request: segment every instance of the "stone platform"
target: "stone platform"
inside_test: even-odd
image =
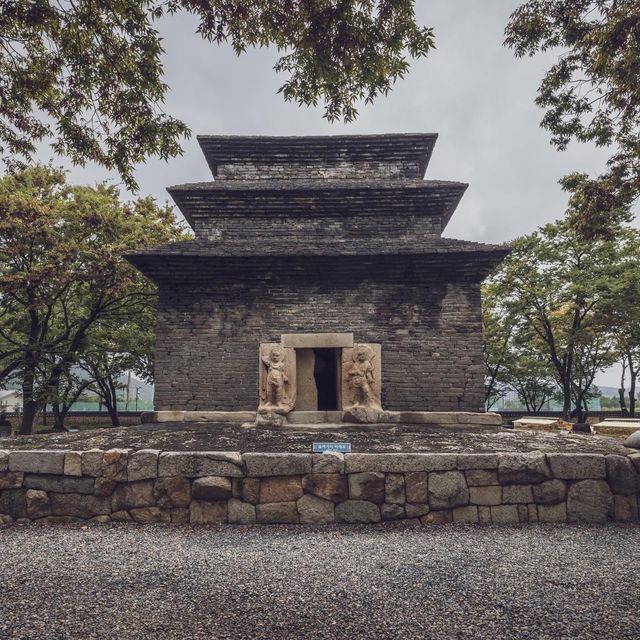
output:
[[[45,525],[89,521],[104,523],[118,522],[198,524],[319,524],[324,523],[373,524],[385,521],[402,521],[416,525],[483,523],[504,524],[546,522],[637,522],[639,518],[640,452],[628,455],[576,453],[326,453],[322,454],[221,451],[176,452],[153,449],[34,450],[0,450],[0,524],[35,521]]]
[[[501,414],[490,412],[439,412],[417,411],[379,411],[375,425],[418,424],[424,424],[440,426],[488,426],[499,427],[502,422]],[[227,422],[248,423],[255,422],[257,413],[256,411],[154,411],[142,413],[141,419],[142,423],[191,422],[223,423]],[[343,412],[337,411],[292,411],[287,416],[287,422],[291,425],[332,424],[367,424],[358,422],[345,422]]]

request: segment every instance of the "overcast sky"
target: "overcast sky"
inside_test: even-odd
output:
[[[426,59],[413,62],[409,76],[397,84],[390,95],[362,108],[357,123],[332,125],[322,119],[322,109],[302,108],[286,102],[276,93],[285,78],[272,71],[278,53],[262,48],[237,58],[229,46],[218,47],[204,42],[195,34],[196,20],[184,15],[164,19],[159,25],[164,40],[166,81],[171,88],[165,110],[187,123],[194,135],[184,143],[184,155],[166,163],[152,158],[136,172],[141,194],[167,201],[166,186],[187,182],[212,179],[195,139],[195,134],[276,135],[308,135],[352,133],[437,132],[439,137],[426,178],[464,181],[471,184],[444,234],[451,237],[488,242],[508,241],[562,215],[567,201],[557,182],[566,173],[578,170],[596,174],[604,170],[604,153],[591,147],[576,145],[566,152],[557,152],[549,143],[549,134],[538,127],[543,113],[533,104],[538,84],[553,56],[518,60],[502,45],[504,28],[512,10],[520,3],[513,0],[417,0],[418,21],[434,28],[437,48]],[[117,177],[97,167],[71,168],[70,181],[89,183],[110,178],[119,183]],[[618,385],[616,371],[600,376],[599,384]],[[43,148],[39,160],[48,161],[51,153]],[[54,162],[69,166],[59,158]]]

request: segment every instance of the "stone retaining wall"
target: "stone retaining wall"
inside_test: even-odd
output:
[[[442,523],[489,523],[638,521],[640,485],[640,454],[618,455],[556,453],[438,454],[334,454],[203,452],[172,452],[115,449],[107,451],[0,451],[0,525],[28,519],[51,524],[91,520],[101,522],[164,522],[200,524],[305,523],[376,523],[381,521],[408,520],[426,525]]]

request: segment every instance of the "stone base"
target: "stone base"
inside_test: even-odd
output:
[[[640,419],[628,419],[620,418],[618,419],[605,419],[604,421],[591,425],[591,432],[596,435],[600,435],[626,438],[640,429]]]
[[[141,423],[187,422],[233,422],[242,423],[256,420],[256,411],[153,411],[141,413]]]
[[[502,422],[501,414],[489,412],[479,413],[467,412],[375,411],[375,426],[399,424],[418,424],[448,427],[500,426]],[[141,419],[143,423],[162,422],[219,422],[256,423],[257,411],[239,411],[235,412],[215,411],[155,411],[142,413]],[[329,425],[344,426],[348,424],[369,424],[353,420],[349,412],[331,411],[292,411],[285,417],[290,425]]]

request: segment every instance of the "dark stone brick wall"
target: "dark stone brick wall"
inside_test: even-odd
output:
[[[389,261],[371,258],[333,259],[328,262],[265,262],[263,270],[256,259],[247,260],[247,268],[202,272],[196,284],[188,280],[160,283],[159,319],[157,334],[155,404],[157,410],[254,410],[258,403],[258,343],[279,340],[282,333],[305,332],[353,332],[356,341],[382,343],[382,405],[389,410],[481,410],[484,401],[479,282],[405,260]]]
[[[392,216],[372,215],[330,216],[306,215],[302,214],[269,216],[235,215],[211,217],[197,217],[194,221],[194,227],[198,238],[204,240],[239,241],[249,244],[260,244],[276,238],[279,243],[288,242],[296,245],[310,238],[333,242],[354,242],[361,243],[373,231],[388,242],[395,242],[399,248],[415,243],[419,238],[427,236],[439,236],[441,232],[441,218],[421,215],[406,215],[401,218]]]

